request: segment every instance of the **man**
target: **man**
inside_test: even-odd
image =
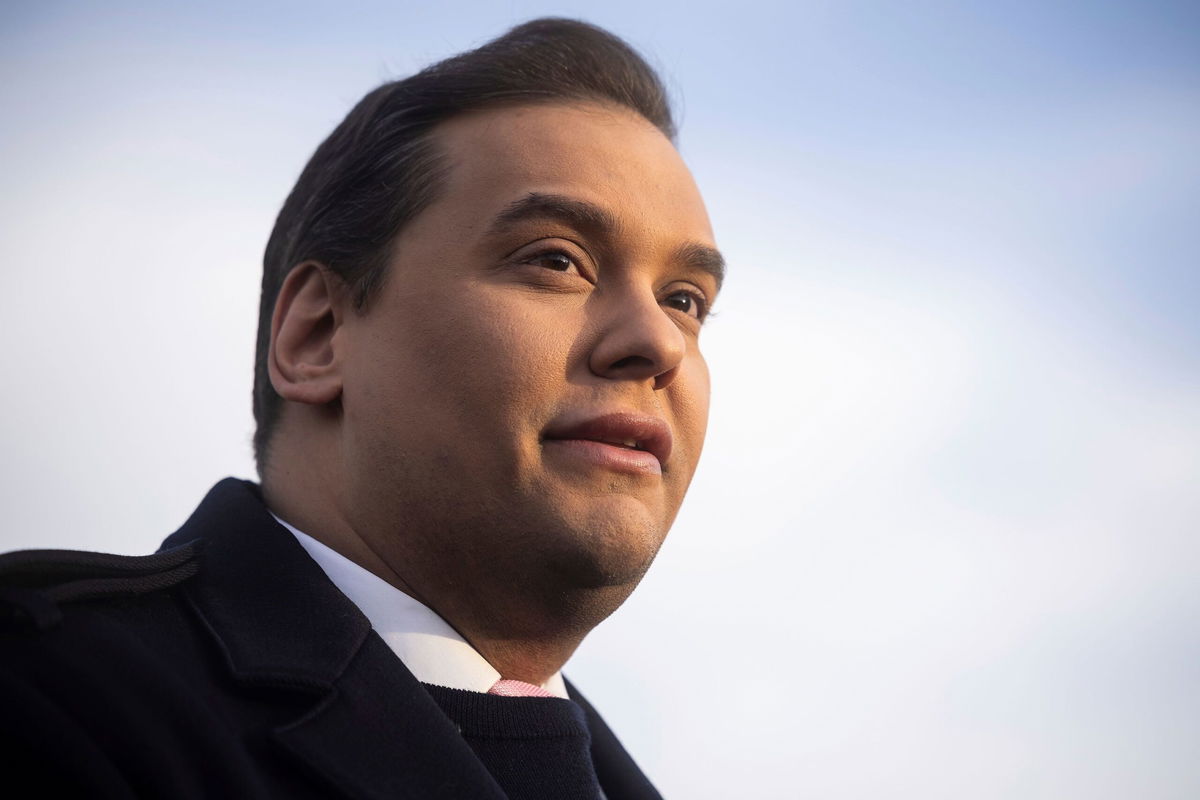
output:
[[[654,797],[658,795],[585,699],[561,677],[560,669],[587,633],[624,601],[649,566],[674,518],[699,458],[707,418],[708,374],[697,344],[702,323],[721,285],[722,265],[699,193],[671,142],[673,127],[659,79],[617,38],[583,23],[543,19],[366,96],[316,152],[282,209],[265,256],[255,389],[256,451],[262,485],[221,481],[157,555],[139,558],[41,551],[3,556],[3,690],[9,780],[24,774],[44,793],[95,797]]]

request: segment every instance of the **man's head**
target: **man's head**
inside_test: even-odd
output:
[[[285,210],[268,251],[295,252],[279,264],[292,263],[265,312],[272,315],[260,361],[282,410],[262,470],[269,495],[308,472],[307,493],[317,494],[345,529],[359,560],[431,606],[470,638],[526,639],[578,625],[580,635],[618,606],[646,570],[674,518],[700,455],[707,418],[709,376],[697,344],[701,323],[719,288],[722,269],[699,193],[669,138],[670,121],[654,74],[618,40],[580,24],[552,21],[525,25],[492,45],[515,76],[527,55],[545,69],[584,70],[594,85],[609,80],[593,73],[611,66],[591,46],[618,53],[619,83],[639,92],[510,93],[447,116],[423,132],[416,152],[419,202],[409,197],[400,230],[358,242],[373,261],[346,271],[327,263],[343,256],[279,244],[312,238],[297,226],[283,234]],[[352,113],[386,128],[378,90]],[[322,205],[302,191],[312,164],[287,204],[302,210]],[[393,177],[367,180],[370,192],[405,194]],[[382,172],[396,165],[379,155],[370,162]],[[453,92],[425,90],[442,105]],[[331,149],[359,147],[351,135]],[[261,426],[266,401],[256,393]]]
[[[675,128],[664,88],[653,70],[622,41],[602,30],[575,20],[545,19],[528,22],[480,48],[440,62],[406,79],[385,84],[366,95],[314,153],[280,212],[265,252],[257,345],[253,401],[256,424],[254,450],[261,474],[283,402],[272,387],[266,368],[272,313],[283,280],[296,264],[312,260],[323,264],[340,276],[353,291],[355,303],[364,309],[384,280],[392,239],[437,195],[447,163],[433,139],[437,126],[471,110],[518,104],[591,100],[632,109],[673,140]]]

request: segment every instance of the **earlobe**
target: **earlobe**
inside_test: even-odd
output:
[[[339,276],[318,262],[305,262],[294,267],[285,279],[276,300],[272,321],[272,332],[268,355],[268,372],[275,391],[286,400],[313,405],[324,405],[339,399],[342,388],[340,365],[334,339],[343,317],[344,286]]]

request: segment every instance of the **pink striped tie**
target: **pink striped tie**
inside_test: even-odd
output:
[[[518,680],[506,679],[500,679],[489,689],[488,694],[512,697],[556,697],[552,693],[539,686]]]

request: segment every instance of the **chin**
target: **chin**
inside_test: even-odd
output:
[[[644,506],[637,509],[624,508],[622,513],[612,513],[615,509],[608,509],[609,513],[592,513],[560,528],[560,534],[553,543],[547,543],[545,552],[562,582],[563,588],[594,589],[625,586],[631,592],[648,570],[665,538],[667,523],[651,518]]]

